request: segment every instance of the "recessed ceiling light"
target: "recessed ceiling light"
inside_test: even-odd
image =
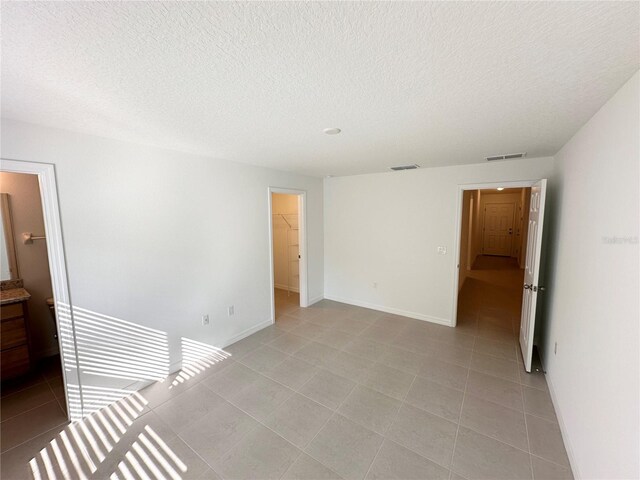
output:
[[[498,187],[497,190],[500,191],[504,190],[504,187]]]
[[[328,135],[336,135],[340,133],[341,131],[341,129],[339,128],[334,127],[330,128],[327,128],[323,130],[324,133]]]

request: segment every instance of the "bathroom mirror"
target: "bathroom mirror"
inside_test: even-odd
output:
[[[9,199],[9,195],[5,193],[0,193],[0,206],[1,220],[0,224],[1,228],[0,234],[0,280],[13,280],[19,278],[18,274],[13,231]]]

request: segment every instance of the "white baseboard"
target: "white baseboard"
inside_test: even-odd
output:
[[[567,454],[570,464],[570,468],[575,479],[583,478],[579,471],[573,449],[570,441],[569,436],[557,398],[554,387],[549,375],[547,374],[547,370],[539,348],[538,348],[541,364],[544,372],[550,395],[554,408]]]
[[[310,306],[324,299],[325,297],[321,295],[309,300],[308,305],[309,306]]]
[[[329,295],[324,295],[326,299],[334,301],[388,313],[407,317],[447,326],[452,326],[452,321],[446,319],[427,315],[386,306],[378,305],[351,299]]]
[[[288,290],[294,292],[299,293],[299,288],[295,287],[292,286],[292,287],[287,288],[287,286],[283,284],[276,284],[275,283],[274,288],[287,291]]]
[[[234,343],[245,338],[270,325],[274,323],[274,319],[269,319],[262,322],[226,340],[219,348],[225,348]]]

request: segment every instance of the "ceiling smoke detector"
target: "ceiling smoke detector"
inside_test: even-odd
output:
[[[390,167],[391,170],[396,171],[409,170],[416,169],[420,168],[420,166],[416,164],[412,164],[410,165],[406,165],[396,166]]]
[[[523,158],[526,156],[526,152],[521,152],[523,153],[518,153],[508,154],[493,156],[485,157],[487,161],[504,160],[512,159]]]

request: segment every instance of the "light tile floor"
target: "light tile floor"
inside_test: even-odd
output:
[[[78,424],[62,425],[2,453],[2,478],[13,479],[29,478],[33,469],[43,478],[167,478],[286,479],[541,479],[572,478],[560,432],[543,373],[524,373],[517,346],[519,303],[513,293],[520,288],[518,273],[498,263],[474,270],[461,291],[457,329],[324,300],[304,310],[296,306],[297,298],[276,293],[277,322],[225,349],[231,356],[213,361],[184,375],[176,374]]]

